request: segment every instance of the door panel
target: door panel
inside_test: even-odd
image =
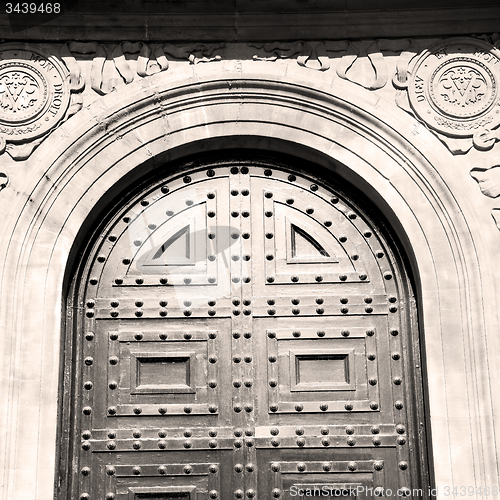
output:
[[[70,403],[75,410],[74,435],[82,437],[74,449],[76,467],[72,483],[73,496],[81,498],[134,499],[276,498],[307,497],[305,490],[325,487],[334,496],[366,497],[365,488],[420,488],[419,440],[414,429],[415,406],[411,374],[409,295],[395,256],[375,226],[349,200],[319,182],[279,169],[237,162],[185,173],[149,188],[116,215],[102,231],[86,263],[78,292],[85,309],[76,326],[75,391]]]

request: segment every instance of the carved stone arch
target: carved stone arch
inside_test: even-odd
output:
[[[255,148],[289,152],[330,166],[347,180],[362,187],[396,229],[409,254],[417,281],[425,348],[426,371],[432,382],[429,386],[429,415],[436,485],[496,485],[498,459],[494,442],[493,411],[500,399],[494,396],[488,379],[496,377],[491,340],[498,314],[480,299],[484,289],[497,286],[486,269],[493,266],[487,247],[493,243],[481,231],[481,222],[459,182],[469,174],[453,171],[442,161],[444,146],[414,121],[367,92],[351,93],[348,85],[325,75],[316,75],[315,88],[311,89],[306,68],[299,68],[286,75],[264,63],[227,62],[218,77],[211,68],[199,66],[170,75],[156,75],[103,98],[60,127],[26,164],[28,174],[24,194],[12,200],[12,216],[6,223],[12,236],[2,242],[2,325],[6,333],[3,348],[11,363],[2,367],[3,399],[9,405],[1,423],[7,497],[23,496],[45,500],[52,497],[56,446],[57,399],[62,294],[69,253],[78,241],[78,229],[93,221],[98,205],[104,205],[109,192],[129,173],[128,182],[142,177],[136,166],[150,170],[188,150],[249,145]],[[32,396],[27,403],[18,397],[20,386],[28,387]],[[30,444],[39,443],[34,454]],[[7,285],[15,294],[4,293]],[[25,481],[36,472],[36,480]]]

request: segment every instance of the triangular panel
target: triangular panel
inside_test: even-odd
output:
[[[315,240],[312,236],[295,224],[291,224],[291,244],[292,258],[307,259],[309,260],[318,258],[323,259],[323,257],[330,257],[327,251],[323,248],[321,244]]]

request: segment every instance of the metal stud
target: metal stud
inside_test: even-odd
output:
[[[158,472],[161,476],[162,475],[166,474],[167,468],[166,470],[166,466],[162,465],[158,467]]]
[[[194,471],[193,470],[192,466],[188,465],[183,468],[183,472],[186,474],[190,474]]]
[[[300,472],[304,472],[306,469],[306,464],[303,462],[299,462],[301,463],[297,464],[297,470]]]
[[[115,406],[110,406],[107,411],[109,415],[115,415],[117,412],[117,407]]]
[[[192,413],[192,407],[190,406],[185,406],[183,410],[184,410],[184,413],[188,414]]]
[[[186,449],[188,449],[192,448],[193,444],[191,440],[187,440],[183,443],[183,447]]]
[[[310,214],[314,213],[314,209],[315,208],[310,207],[306,208],[306,213],[309,214]]]
[[[301,332],[299,331],[293,331],[292,333],[293,337],[298,338],[301,336]]]
[[[350,461],[347,465],[348,470],[353,471],[357,470],[358,467],[356,462]]]
[[[234,412],[239,413],[241,412],[243,408],[242,409],[242,405],[238,404],[235,404],[233,408]]]
[[[142,445],[140,441],[134,441],[133,446],[133,447],[135,450],[139,450],[142,446]]]
[[[395,404],[395,408],[399,410],[403,409],[403,405],[404,406],[402,401],[396,401]]]
[[[368,354],[367,357],[368,360],[373,361],[377,358],[376,357],[374,354]]]
[[[81,474],[84,476],[88,476],[90,473],[90,468],[88,467],[83,467],[81,470]]]
[[[116,437],[116,432],[114,431],[109,431],[108,434],[108,438],[111,439],[115,439]]]
[[[321,434],[324,435],[328,435],[330,431],[328,427],[322,427],[320,430]]]
[[[234,447],[238,449],[243,447],[243,441],[239,439],[237,440],[235,440],[233,444],[234,444]]]
[[[392,354],[392,359],[397,361],[398,360],[400,359],[400,354],[396,352]]]
[[[369,384],[373,386],[375,386],[377,383],[377,379],[373,378],[369,378]]]
[[[90,450],[91,446],[90,442],[88,441],[84,441],[81,446],[82,446],[82,449],[86,451]]]
[[[347,411],[352,411],[353,409],[353,405],[349,403],[346,403],[344,407]]]
[[[239,489],[240,490],[236,490],[234,493],[235,498],[241,499],[242,497],[243,499],[244,493],[243,491]]]
[[[114,450],[116,447],[116,443],[113,441],[108,441],[106,445],[109,450]]]
[[[378,403],[374,402],[370,402],[370,404],[369,405],[372,410],[377,410],[379,407]]]
[[[111,492],[108,492],[105,497],[106,500],[114,500],[115,498],[115,494]]]
[[[402,424],[398,424],[396,427],[396,432],[399,434],[404,434],[405,432],[405,428]]]
[[[92,341],[94,338],[94,333],[92,332],[88,332],[85,336],[86,340],[88,341]],[[118,338],[117,335],[116,337]]]
[[[158,448],[162,449],[166,449],[167,445],[166,441],[162,440],[161,439],[158,443]]]
[[[324,225],[327,227],[328,227],[332,226],[332,222],[328,220],[326,221],[324,221]]]
[[[354,437],[350,436],[351,437],[348,437],[346,441],[349,446],[354,446],[356,443],[356,439]]]
[[[317,336],[319,337],[323,337],[327,334],[323,331],[317,331]]]
[[[331,442],[329,438],[322,438],[321,442],[323,446],[327,447],[329,446]]]
[[[347,242],[347,238],[348,240],[347,236],[343,235],[342,234],[339,238],[339,240],[342,244],[343,243]]]
[[[88,406],[87,406],[82,409],[82,413],[85,415],[90,415],[92,411],[92,408]]]
[[[286,201],[287,204],[292,205],[294,203],[294,199],[292,198],[288,198]]]
[[[80,500],[88,500],[90,499],[90,495],[87,493],[82,493],[80,496]]]
[[[273,405],[269,405],[271,406],[269,407],[271,412],[277,412],[278,410],[278,405],[274,404]]]
[[[140,407],[135,407],[133,410],[136,415],[137,413],[137,415],[142,413],[142,408]]]
[[[313,191],[317,191],[318,190],[318,186],[315,184],[311,184],[310,188],[312,192]]]
[[[257,495],[256,494],[255,490],[251,489],[250,489],[246,491],[246,496],[249,498],[253,498]]]
[[[211,464],[209,467],[209,472],[214,474],[218,472],[218,466],[215,464]]]
[[[218,492],[215,490],[210,490],[209,493],[209,498],[212,499],[217,499],[218,497]]]
[[[408,463],[405,461],[400,461],[398,465],[401,470],[406,470],[408,467]]]
[[[296,176],[292,174],[288,176],[288,180],[291,182],[294,182],[296,180]]]
[[[324,403],[321,403],[320,406],[320,410],[323,411],[327,411],[328,409],[328,404]]]
[[[332,467],[331,463],[327,462],[324,462],[322,466],[323,471],[328,472],[330,471]]]
[[[277,385],[277,381],[275,379],[271,379],[270,381],[269,379],[269,383],[270,387],[276,387]]]
[[[348,337],[350,336],[350,332],[349,330],[345,330],[345,329],[341,331],[341,335],[344,337]]]
[[[372,440],[372,444],[373,442],[374,446],[380,446],[381,442],[381,441],[380,437],[376,436],[378,437],[373,437]]]
[[[397,437],[396,442],[400,445],[404,445],[406,443],[406,439],[402,436],[398,436],[398,439]]]

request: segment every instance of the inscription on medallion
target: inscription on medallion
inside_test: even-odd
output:
[[[41,50],[22,48],[14,44],[6,44],[0,47],[0,135],[10,142],[19,142],[37,138],[48,132],[64,118],[70,102],[70,92],[68,82],[68,70],[54,58],[43,54]]]
[[[449,40],[424,52],[416,61],[411,69],[411,75],[408,86],[410,104],[417,115],[432,128],[449,136],[470,137],[480,128],[486,126],[493,128],[500,123],[500,105],[498,87],[498,70],[500,66],[500,52],[492,46],[481,40],[470,38]]]

